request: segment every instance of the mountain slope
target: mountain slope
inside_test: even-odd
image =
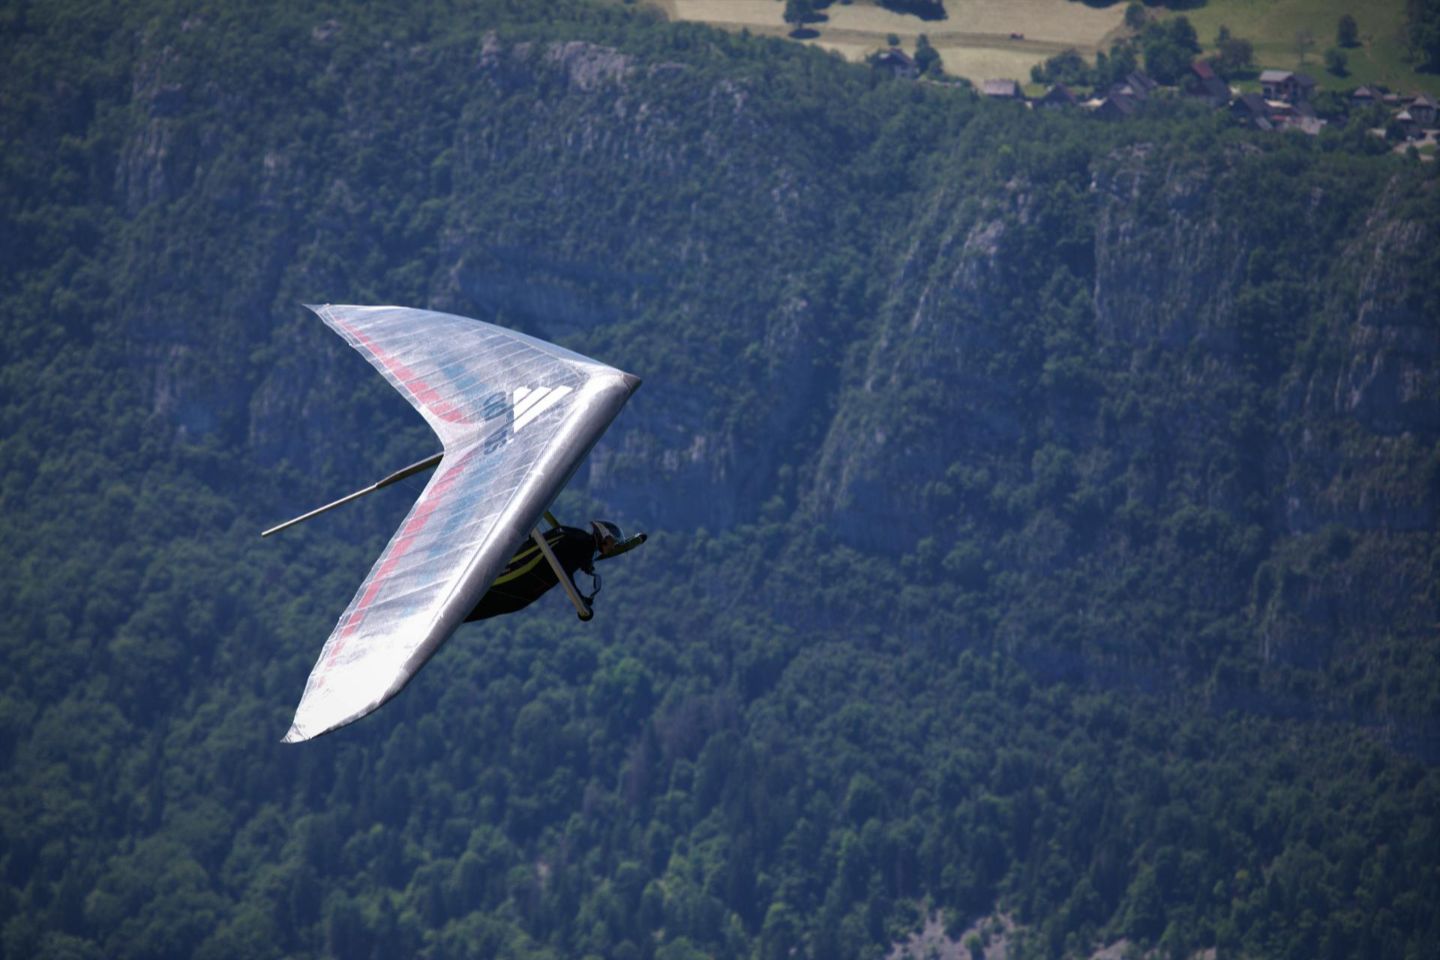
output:
[[[887,83],[815,52],[580,4],[495,3],[392,14],[321,5],[245,13],[153,3],[120,10],[15,6],[4,17],[3,311],[0,641],[10,668],[0,705],[0,946],[5,956],[878,956],[932,909],[956,928],[998,909],[1022,925],[1022,956],[1080,955],[1123,937],[1179,955],[1417,956],[1435,937],[1437,830],[1436,510],[1440,497],[1436,177],[1427,168],[1369,154],[1365,137],[1254,138],[1180,106],[1129,126],[1032,115],[936,86]],[[321,640],[407,504],[391,494],[263,544],[256,530],[432,452],[434,440],[397,396],[296,304],[324,301],[422,304],[505,323],[636,371],[647,380],[559,507],[650,528],[653,540],[607,575],[596,622],[579,626],[556,603],[460,633],[403,695],[369,720],[299,750],[278,744]]]

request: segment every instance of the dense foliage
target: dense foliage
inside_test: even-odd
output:
[[[1435,0],[1407,0],[1406,6],[1407,22],[1407,35],[1411,52],[1416,59],[1417,69],[1430,72],[1440,72],[1440,3]]]
[[[1142,6],[1136,3],[1127,8],[1127,23],[1135,18],[1136,36],[1121,38],[1112,43],[1108,53],[1098,52],[1093,68],[1075,49],[1064,50],[1031,68],[1031,79],[1038,83],[1091,87],[1099,94],[1112,84],[1122,83],[1141,65],[1156,82],[1171,86],[1183,85],[1201,49],[1196,30],[1186,17],[1179,16],[1164,20],[1148,20]],[[1251,70],[1253,53],[1250,41],[1232,36],[1227,28],[1222,26],[1216,39],[1217,53],[1208,61],[1224,77],[1237,77]],[[1138,12],[1138,18],[1129,17],[1130,12]]]
[[[894,82],[800,46],[663,23],[623,6],[433,1],[398,12],[321,3],[249,9],[152,1],[125,5],[11,4],[0,15],[1,182],[0,583],[0,955],[7,957],[878,957],[934,912],[958,935],[975,919],[1002,912],[1018,923],[1021,957],[1078,956],[1122,938],[1172,956],[1424,956],[1440,938],[1440,672],[1436,634],[1440,444],[1434,318],[1440,315],[1440,193],[1432,167],[1379,156],[1365,131],[1254,140],[1217,115],[1173,103],[1123,126],[1025,112],[935,84]],[[433,440],[400,399],[296,305],[302,301],[423,303],[510,324],[640,372],[647,380],[559,512],[602,511],[651,530],[652,542],[608,571],[596,621],[578,625],[558,601],[459,633],[401,697],[368,720],[298,749],[278,744],[320,642],[407,504],[387,495],[272,544],[256,530],[431,452]]]

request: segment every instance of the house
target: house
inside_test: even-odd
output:
[[[1023,99],[1018,84],[1012,80],[987,79],[982,81],[982,92],[985,96],[1000,99]]]
[[[1261,72],[1260,79],[1264,100],[1282,100],[1289,99],[1286,95],[1294,76],[1291,71],[1268,69]]]
[[[1285,130],[1296,131],[1316,137],[1325,126],[1327,122],[1319,117],[1315,107],[1308,102],[1302,101],[1293,105],[1285,105],[1283,112],[1272,112],[1271,119],[1272,124]]]
[[[1363,85],[1353,90],[1350,97],[1351,107],[1362,108],[1370,106],[1380,101],[1383,95],[1378,89]]]
[[[1284,129],[1296,131],[1312,136],[1318,136],[1328,122],[1316,116],[1309,116],[1298,113],[1287,120]]]
[[[872,63],[875,69],[896,78],[911,79],[918,77],[920,71],[913,58],[900,49],[892,47],[881,51],[874,56]]]
[[[1063,84],[1056,84],[1041,97],[1034,101],[1034,106],[1041,109],[1062,108],[1068,108],[1075,107],[1078,102],[1073,93]]]
[[[1282,70],[1268,69],[1261,72],[1260,79],[1264,98],[1268,100],[1281,100],[1292,103],[1309,100],[1314,93],[1317,85],[1315,79],[1307,74]]]
[[[1185,80],[1183,85],[1186,95],[1201,99],[1215,107],[1223,106],[1229,102],[1231,95],[1230,87],[1216,73],[1209,61],[1197,60],[1192,63],[1190,74]]]
[[[1141,100],[1146,99],[1160,84],[1142,70],[1137,70],[1126,76],[1125,84],[1130,87],[1134,95]]]
[[[1140,100],[1127,93],[1113,93],[1098,103],[1094,110],[1094,115],[1106,121],[1123,120],[1133,115],[1140,109]]]
[[[1418,94],[1409,106],[1408,111],[1414,121],[1419,127],[1428,129],[1437,127],[1437,117],[1440,117],[1440,107],[1435,98],[1424,92]]]
[[[1264,98],[1256,94],[1250,93],[1237,98],[1231,105],[1231,115],[1240,122],[1251,125],[1263,130],[1270,130],[1274,128],[1271,108]]]
[[[1410,110],[1406,109],[1400,111],[1393,119],[1393,123],[1398,127],[1403,138],[1407,140],[1420,139],[1423,135],[1419,125],[1415,120]]]
[[[1144,101],[1158,87],[1158,83],[1142,71],[1138,70],[1131,73],[1122,81],[1115,84],[1111,87],[1110,94],[1127,96],[1137,101]]]

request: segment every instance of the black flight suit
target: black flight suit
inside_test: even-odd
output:
[[[533,539],[527,539],[467,618],[467,622],[514,612],[526,607],[559,583],[558,579]],[[591,530],[562,526],[544,532],[544,537],[572,583],[574,574],[578,569],[592,574],[596,538]]]

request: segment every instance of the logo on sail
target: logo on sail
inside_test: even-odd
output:
[[[486,421],[504,417],[504,423],[487,437],[484,443],[484,453],[488,454],[506,443],[512,435],[519,432],[557,404],[574,389],[569,386],[543,387],[517,387],[509,401],[503,392],[492,393],[484,402],[483,413]]]

